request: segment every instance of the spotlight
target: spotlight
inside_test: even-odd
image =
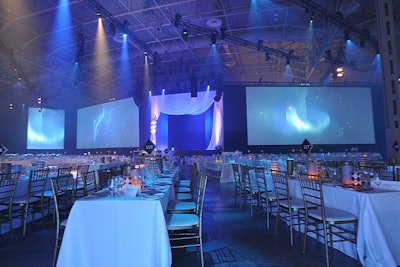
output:
[[[97,17],[100,18],[101,18],[101,12],[99,11],[97,11]]]
[[[129,22],[126,20],[124,20],[122,26],[122,33],[124,37],[126,37],[128,33],[128,28]]]
[[[188,38],[188,30],[187,29],[183,29],[182,32],[182,37],[185,42]]]
[[[350,39],[350,32],[349,31],[345,31],[344,33],[344,37],[345,41],[351,40]]]
[[[12,110],[13,108],[13,104],[11,102],[9,105],[9,109]]]
[[[196,72],[192,72],[192,74],[190,78],[191,88],[191,95],[192,99],[193,97],[197,97],[198,85],[198,79],[195,73]]]
[[[333,72],[333,78],[335,79],[342,78],[344,75],[344,67],[340,66],[341,67],[336,67]]]
[[[310,23],[312,23],[315,17],[314,18],[314,14],[312,11],[310,18]]]
[[[292,57],[294,51],[293,50],[289,50],[288,54],[286,58],[286,65],[290,65]]]
[[[22,77],[20,76],[18,76],[18,81],[21,81],[22,79]]]
[[[326,50],[325,53],[326,54],[325,57],[326,60],[329,61],[332,59],[331,52],[331,50]]]
[[[270,53],[266,52],[265,55],[265,61],[269,61],[270,59]]]
[[[146,51],[144,51],[144,56],[148,57],[146,56],[148,56],[148,52]]]
[[[258,40],[257,43],[257,50],[261,51],[263,41],[262,40]]]
[[[177,27],[179,26],[180,22],[182,16],[180,14],[176,14],[175,17],[174,22],[174,26]]]
[[[226,36],[226,32],[227,28],[223,26],[220,30],[220,36],[221,40],[224,40]]]
[[[211,42],[214,46],[216,44],[217,38],[217,34],[216,33],[212,33],[211,36]]]

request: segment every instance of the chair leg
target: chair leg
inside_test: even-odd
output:
[[[23,213],[22,216],[23,232],[23,237],[25,237],[27,225],[28,214],[28,210],[29,206],[30,205],[26,204],[22,212]]]

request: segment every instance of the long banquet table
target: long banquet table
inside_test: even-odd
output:
[[[392,267],[400,266],[400,232],[398,228],[400,224],[400,190],[400,182],[383,182],[382,186],[373,186],[372,190],[362,191],[357,191],[352,188],[344,188],[338,185],[334,186],[329,183],[323,186],[324,197],[326,206],[339,208],[353,213],[358,216],[357,247],[348,242],[340,243],[336,243],[335,247],[351,257],[359,259],[363,266],[372,267]],[[301,191],[299,183],[297,179],[289,179],[290,192],[297,197],[301,197]]]
[[[173,178],[163,178],[154,181],[166,189],[162,192],[152,195],[132,197],[123,195],[115,197],[110,196],[106,193],[86,197],[76,201],[70,213],[64,234],[57,263],[57,267],[70,266],[90,267],[113,266],[152,266],[156,267],[171,266],[172,258],[170,244],[164,216],[167,207],[168,201],[174,197]]]

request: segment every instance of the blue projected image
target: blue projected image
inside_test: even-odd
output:
[[[59,110],[47,109],[43,108],[40,112],[38,108],[29,108],[28,111],[27,139],[27,149],[64,149],[65,118],[65,110]]]
[[[375,137],[371,93],[371,89],[367,87],[246,87],[247,123],[248,145],[289,145],[300,144],[306,138],[313,144],[375,144]]]
[[[77,115],[77,149],[100,148],[139,147],[139,110],[134,102],[133,98],[129,98],[121,100],[115,101],[79,109]]]

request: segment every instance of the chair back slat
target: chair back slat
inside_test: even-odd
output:
[[[83,175],[84,179],[84,193],[86,196],[93,193],[97,192],[97,187],[96,180],[95,171],[89,171]]]
[[[4,173],[0,174],[0,204],[7,204],[7,205],[12,203],[18,181],[20,176],[20,172],[15,172],[11,173]]]
[[[44,169],[31,170],[30,175],[29,181],[28,198],[28,200],[30,196],[42,196],[43,198],[43,192],[45,191],[47,180],[48,180],[49,170],[48,168]]]

